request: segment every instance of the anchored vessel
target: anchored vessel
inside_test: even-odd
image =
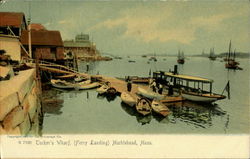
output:
[[[185,62],[184,54],[183,50],[182,53],[179,49],[178,53],[178,57],[177,62],[179,64],[184,64]]]
[[[239,70],[243,69],[238,66],[239,64],[240,63],[235,60],[236,55],[236,51],[235,49],[233,54],[231,51],[231,42],[230,40],[229,46],[229,50],[227,56],[224,60],[225,61],[226,61],[225,67],[228,69],[241,69]]]
[[[209,59],[213,61],[216,60],[216,56],[214,50],[214,48],[211,48],[210,51]]]

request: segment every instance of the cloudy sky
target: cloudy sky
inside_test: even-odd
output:
[[[98,49],[104,52],[121,55],[128,54],[146,54],[150,53],[163,54],[177,54],[178,49],[182,50],[187,54],[201,54],[203,48],[207,53],[210,48],[214,47],[216,53],[227,52],[230,39],[232,40],[232,45],[237,51],[246,52],[250,52],[250,0],[236,0],[232,1],[226,0],[205,0],[201,1],[195,0],[183,0],[176,1],[172,0],[160,1],[145,1],[131,1],[125,0],[121,1],[107,0],[103,1],[63,0],[45,0],[41,1],[37,0],[26,1],[16,0],[5,0],[4,4],[0,5],[0,11],[23,12],[29,18],[29,2],[31,7],[30,12],[31,19],[33,23],[40,23],[50,30],[59,30],[64,40],[74,38],[76,34],[83,33],[90,34],[91,38],[96,44]]]

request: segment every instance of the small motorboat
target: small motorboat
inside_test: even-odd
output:
[[[158,93],[154,92],[149,89],[144,89],[140,87],[138,87],[138,91],[137,94],[141,95],[150,99],[156,99],[160,100],[164,98],[165,96]]]
[[[75,87],[75,85],[74,84],[63,80],[57,79],[58,80],[54,79],[51,79],[51,82],[52,86],[57,88],[64,89],[74,89]]]
[[[121,100],[128,105],[132,107],[136,104],[136,100],[128,93],[126,92],[122,92],[121,95]]]
[[[185,99],[196,102],[200,102],[211,103],[216,101],[219,100],[225,99],[227,97],[222,94],[213,93],[212,88],[213,80],[200,77],[193,76],[180,74],[177,74],[173,72],[163,72],[159,71],[161,72],[155,72],[153,73],[155,77],[158,76],[157,79],[159,80],[163,80],[166,82],[171,82],[169,81],[174,80],[179,81],[172,87],[176,87],[177,88],[173,91],[179,92],[181,96]],[[228,82],[225,88],[229,88],[223,90],[230,90],[229,83],[230,82]],[[204,89],[209,87],[209,90]],[[198,86],[200,88],[197,88],[197,84]],[[209,85],[207,86],[205,88],[205,85]],[[169,90],[170,92],[170,88],[169,86]]]
[[[155,100],[153,100],[151,104],[151,106],[154,112],[155,112],[165,117],[170,114],[170,112],[168,108],[164,104],[159,101]]]
[[[140,98],[142,99],[139,99],[136,105],[136,109],[138,112],[139,113],[143,115],[144,116],[149,115],[147,114],[151,114],[152,110],[151,106],[150,101],[145,98]]]

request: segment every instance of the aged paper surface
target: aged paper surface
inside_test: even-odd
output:
[[[232,19],[235,23],[241,24],[242,22],[234,17],[250,15],[249,1],[238,1],[239,5],[233,4],[227,5],[220,1],[206,1],[202,3],[195,1],[102,1],[83,1],[79,0],[71,1],[62,0],[62,1],[53,0],[44,2],[39,0],[21,1],[1,0],[0,12],[24,12],[27,19],[31,17],[32,22],[41,23],[47,28],[53,30],[60,30],[63,40],[73,39],[75,35],[84,31],[91,34],[97,34],[92,41],[97,41],[97,48],[116,53],[120,56],[127,56],[126,52],[137,52],[140,56],[148,50],[164,53],[164,49],[169,49],[169,52],[176,52],[177,48],[184,44],[189,52],[198,52],[202,49],[201,45],[209,44],[214,45],[221,42],[218,36],[222,37],[227,36],[226,41],[232,37],[227,34],[232,34],[238,39],[237,44],[239,48],[244,52],[249,51],[249,45],[245,42],[249,40],[249,23],[244,21],[244,25],[248,24],[248,32],[246,32],[245,26],[236,31],[234,27],[232,30],[226,28],[227,24],[225,21]],[[0,139],[1,142],[0,149],[1,158],[110,158],[250,158],[250,150],[249,121],[244,121],[243,124],[235,122],[234,130],[230,130],[229,133],[219,132],[210,133],[214,130],[212,130],[206,133],[204,129],[199,133],[189,129],[179,133],[166,133],[165,131],[154,133],[141,132],[135,133],[99,133],[53,134],[45,134],[40,137],[30,136],[24,137],[12,135],[2,135]],[[203,38],[211,38],[210,41],[215,41],[213,44],[201,38],[197,39],[200,35],[199,33],[205,34]],[[249,114],[246,110],[246,114],[236,113],[238,119],[242,114],[242,118],[248,118]],[[222,52],[228,46],[223,45],[217,48]],[[242,7],[242,10],[229,10],[234,9],[234,5]],[[170,3],[170,7],[164,8],[165,3]],[[196,50],[196,45],[191,43],[196,40],[198,43]],[[217,14],[211,14],[209,7],[211,7],[211,13],[215,10]],[[248,106],[249,108],[249,99],[245,99]],[[224,29],[228,31],[219,34]],[[179,9],[179,13],[176,13],[175,9]],[[189,16],[195,17],[189,20]],[[230,118],[237,118],[231,115]],[[96,11],[95,15],[92,10]],[[223,12],[219,12],[220,8]],[[219,40],[215,40],[217,36]],[[149,46],[156,45],[151,48]],[[142,70],[145,68],[137,68]],[[89,8],[84,5],[89,5]]]

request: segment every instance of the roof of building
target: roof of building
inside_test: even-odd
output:
[[[34,23],[30,24],[31,29],[34,30],[46,30],[46,28],[41,24],[37,23]]]
[[[25,17],[24,13],[12,12],[0,12],[0,26],[5,26],[3,27],[10,26],[20,28],[23,21],[25,22],[25,26],[26,24]]]
[[[198,82],[208,83],[212,83],[213,81],[214,80],[199,77],[186,75],[176,74],[171,73],[173,72],[164,72],[164,75],[170,77],[172,77],[184,80]],[[160,72],[156,72],[154,73],[161,74],[161,72]]]
[[[90,41],[82,42],[68,41],[64,41],[64,47],[93,47],[91,42]]]
[[[32,45],[38,45],[55,46],[63,46],[63,44],[60,32],[58,31],[39,30],[31,30],[31,39]],[[28,32],[29,31],[25,30],[22,32],[21,39],[21,43],[25,45],[28,45]]]

